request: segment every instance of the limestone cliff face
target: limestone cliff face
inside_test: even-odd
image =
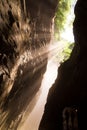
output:
[[[57,1],[41,0],[24,0],[26,1],[20,0],[0,0],[0,130],[16,130],[18,126],[21,121],[27,114],[26,110],[30,102],[36,94],[39,89],[43,75],[46,69],[47,62],[47,58],[46,45],[50,43],[51,38],[52,26],[52,20],[54,16],[56,7],[57,5]],[[29,112],[33,109],[31,108],[30,107]]]
[[[78,0],[76,5],[75,8],[75,19],[73,25],[73,29],[75,40],[75,45],[71,55],[70,59],[69,59],[60,65],[58,72],[58,76],[54,84],[50,90],[48,96],[47,103],[45,107],[45,109],[40,125],[39,130],[72,130],[80,130],[87,129],[86,119],[87,117],[87,50],[86,52],[87,48],[87,1],[85,0]]]

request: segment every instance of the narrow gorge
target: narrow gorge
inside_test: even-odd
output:
[[[54,20],[58,5],[59,0],[4,0],[0,0],[0,130],[19,130],[23,123],[27,118],[36,104],[37,100],[35,97],[41,86],[42,80],[47,68],[48,58],[49,53],[48,48],[52,40],[54,30]],[[87,80],[87,74],[86,76],[87,69],[86,65],[87,65],[87,56],[86,52],[87,44],[86,46],[87,24],[87,0],[77,0],[74,11],[75,17],[73,24],[73,31],[75,42],[74,47],[71,54],[69,59],[62,63],[58,69],[58,76],[55,82],[50,89],[48,94],[47,101],[44,109],[44,113],[40,122],[38,130],[82,130],[87,129],[86,121],[87,113],[87,102],[86,104],[87,96],[87,86],[86,88]],[[35,98],[34,103],[30,107],[31,101]],[[71,118],[68,117],[71,116]]]

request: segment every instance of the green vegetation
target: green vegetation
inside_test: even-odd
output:
[[[62,53],[63,57],[63,61],[65,61],[69,58],[71,53],[74,46],[74,43],[67,42],[65,47]]]
[[[62,41],[66,43],[62,52],[61,53],[61,54],[58,53],[56,57],[57,61],[58,61],[61,56],[61,60],[59,61],[63,62],[67,60],[70,56],[71,53],[74,46],[74,42],[73,44],[71,39],[71,43],[67,38],[67,40],[61,39],[62,34],[61,36],[61,34],[64,32],[68,34],[69,32],[68,33],[69,28],[72,28],[72,26],[74,18],[73,11],[74,13],[73,8],[75,4],[76,0],[59,0],[59,2],[57,10],[55,17],[54,30],[54,38],[57,42],[58,41],[64,40]]]
[[[63,45],[61,45],[61,50],[60,48],[54,58],[54,62],[55,61],[59,63],[62,63],[67,60],[69,59],[71,53],[74,46],[74,43],[68,42],[67,41],[64,43],[58,43]],[[62,49],[62,47],[63,47],[63,48]]]
[[[55,16],[55,24],[54,28],[55,30],[55,34],[54,32],[55,39],[58,39],[56,40],[60,39],[60,35],[62,32],[63,30],[64,32],[64,29],[67,19],[68,14],[71,8],[72,2],[74,0],[59,0],[58,8]]]

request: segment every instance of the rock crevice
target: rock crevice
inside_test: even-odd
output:
[[[73,25],[73,29],[75,41],[75,45],[73,49],[70,57],[68,60],[61,64],[58,70],[58,76],[55,82],[49,92],[45,109],[39,128],[39,130],[72,130],[80,130],[87,129],[86,121],[87,113],[87,101],[86,103],[87,97],[87,86],[86,88],[87,82],[87,58],[87,35],[86,37],[87,33],[87,1],[85,0],[78,0],[75,7],[75,19]],[[66,109],[66,118],[64,123],[64,121],[65,115],[64,117],[63,113]],[[76,111],[76,115],[71,115],[69,114],[71,113],[75,113]],[[70,122],[69,123],[69,118],[72,121]]]

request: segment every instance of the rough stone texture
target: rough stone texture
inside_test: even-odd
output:
[[[46,104],[44,113],[39,127],[39,130],[86,130],[87,128],[86,117],[87,119],[87,0],[78,0],[76,5],[75,8],[75,19],[73,25],[73,29],[75,40],[75,45],[71,55],[70,59],[61,64],[58,70],[58,76],[54,84],[50,90],[48,96],[47,102]],[[69,125],[69,128],[65,128],[68,126],[64,126],[63,115],[63,113],[66,108],[69,108],[69,110],[73,110],[72,109],[76,111],[78,123],[77,123],[76,119],[73,127],[70,123]]]
[[[51,39],[52,24],[52,20],[54,16],[56,7],[57,5],[57,0],[53,1],[45,0],[47,1],[41,0],[26,0],[26,5],[25,7],[23,1],[24,0],[0,0],[0,130],[16,130],[23,117],[25,118],[28,114],[27,113],[27,107],[29,107],[29,104],[35,96],[40,87],[44,72],[45,72],[47,63],[47,59],[46,44],[49,44]],[[31,111],[33,106],[29,108],[29,112]],[[26,6],[26,10],[25,9]]]

